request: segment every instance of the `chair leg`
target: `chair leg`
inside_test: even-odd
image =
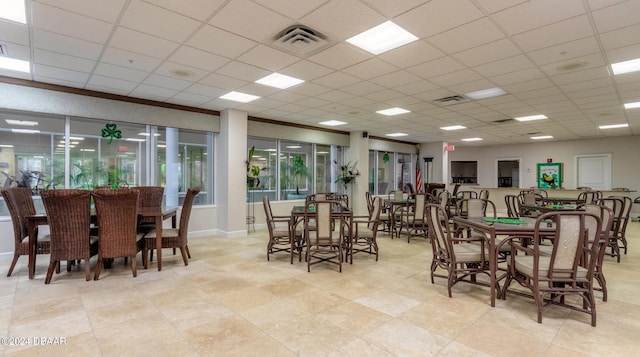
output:
[[[94,274],[94,281],[100,280],[99,279],[99,278],[103,265],[103,259],[100,257],[97,262]]]
[[[191,259],[191,257],[188,245],[185,245],[185,248],[187,255],[188,258]]]
[[[49,265],[49,266],[45,280],[45,284],[50,284],[54,269],[56,269],[56,265],[57,266],[59,267],[58,263],[60,262],[56,261],[51,261]]]
[[[182,247],[180,247],[180,251],[185,265],[186,267],[188,264],[188,259],[186,254],[186,250]]]
[[[133,277],[137,277],[137,263],[136,256],[132,256],[131,263],[131,265]]]
[[[14,253],[14,257],[10,266],[8,273],[7,272],[7,277],[11,276],[12,273],[15,267],[19,257],[19,255],[15,254]]]
[[[90,281],[91,280],[90,267],[90,260],[91,259],[88,258],[84,259],[85,269],[85,275],[86,281]]]

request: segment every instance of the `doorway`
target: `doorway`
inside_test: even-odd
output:
[[[520,158],[507,158],[505,159],[500,159],[496,161],[497,175],[497,187],[513,187],[517,188],[520,187],[521,167],[520,162]]]

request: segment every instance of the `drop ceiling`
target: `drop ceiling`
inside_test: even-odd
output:
[[[433,0],[429,1],[347,0],[188,0],[108,0],[26,0],[28,25],[0,20],[0,42],[11,57],[31,61],[31,74],[0,70],[0,76],[10,77],[220,111],[229,108],[246,111],[250,116],[319,127],[322,121],[337,120],[349,123],[333,129],[348,131],[368,131],[371,136],[384,137],[387,133],[403,132],[409,134],[401,140],[418,143],[443,141],[462,146],[495,145],[532,142],[529,136],[552,135],[558,141],[640,134],[640,109],[624,110],[623,103],[640,101],[640,72],[613,76],[609,64],[640,57],[640,1],[598,0]],[[345,40],[388,19],[420,38],[414,42],[376,56],[350,45]],[[306,49],[282,47],[276,40],[289,27],[302,25],[325,42]],[[283,90],[253,82],[273,72],[300,78],[306,82]],[[493,87],[502,87],[508,94],[488,99],[438,102],[442,99]],[[231,90],[262,97],[245,105],[218,98]],[[396,116],[383,116],[375,111],[399,106],[411,112]],[[548,120],[520,122],[505,119],[536,114],[546,114]],[[629,128],[601,130],[598,125],[629,123]],[[440,126],[465,125],[463,130],[443,131]],[[484,138],[478,142],[461,142],[470,137]]]

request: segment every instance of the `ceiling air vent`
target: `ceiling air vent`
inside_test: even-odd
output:
[[[296,24],[297,25],[290,26],[276,35],[273,40],[272,45],[277,48],[299,56],[308,56],[322,50],[330,44],[328,41],[326,36],[304,25]]]
[[[510,123],[514,121],[514,119],[508,118],[507,119],[503,119],[492,121],[492,123],[499,124],[503,124]]]
[[[442,106],[446,106],[468,102],[469,100],[465,97],[461,95],[452,95],[454,96],[450,96],[437,99],[433,100],[433,102],[437,104]]]

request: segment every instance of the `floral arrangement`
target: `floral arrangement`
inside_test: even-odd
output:
[[[357,161],[354,163],[348,162],[348,163],[339,167],[340,169],[338,176],[335,181],[336,183],[340,183],[346,188],[347,185],[355,182],[360,173],[357,168]],[[334,161],[335,164],[338,165],[337,161]]]

